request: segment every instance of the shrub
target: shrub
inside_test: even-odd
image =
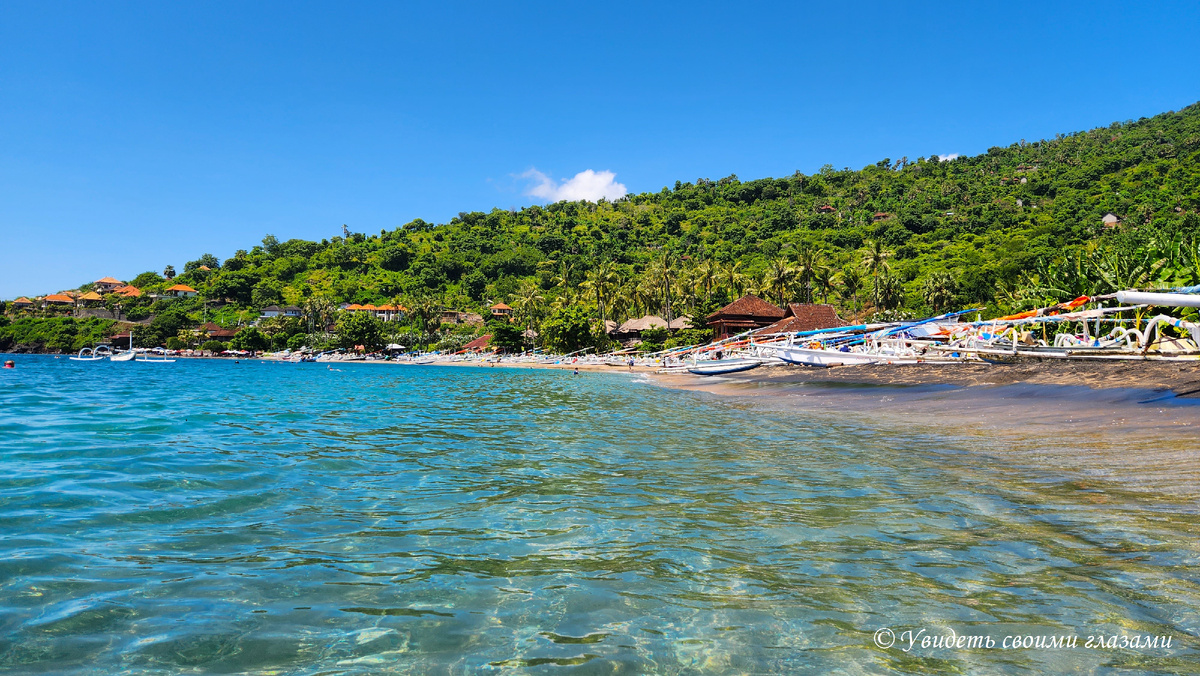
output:
[[[202,350],[214,353],[218,353],[222,352],[226,349],[226,345],[220,341],[214,340],[210,340],[203,343],[201,347]]]

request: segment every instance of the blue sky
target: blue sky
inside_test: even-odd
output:
[[[854,3],[524,3],[107,3],[3,2],[0,6],[0,298],[56,291],[109,275],[125,279],[210,252],[223,259],[265,235],[320,239],[338,234],[344,222],[354,231],[377,232],[419,218],[442,223],[461,211],[511,207],[624,186],[631,192],[656,191],[676,181],[735,174],[744,179],[817,171],[822,165],[860,167],[886,157],[979,153],[987,148],[1174,110],[1200,100],[1200,6],[1196,3]]]

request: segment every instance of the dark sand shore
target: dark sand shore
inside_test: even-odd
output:
[[[930,364],[846,366],[825,369],[788,366],[761,368],[733,376],[726,380],[767,385],[780,385],[814,383],[876,385],[885,386],[918,386],[941,385],[959,387],[983,386],[1028,385],[1079,386],[1095,389],[1133,389],[1172,393],[1178,397],[1200,398],[1200,361],[1192,362],[1084,361],[1044,360],[1005,365],[959,364],[934,365]],[[655,376],[655,380],[666,386],[687,389],[708,389],[704,384],[712,380],[687,374],[683,375]]]

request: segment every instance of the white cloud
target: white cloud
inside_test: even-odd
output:
[[[948,154],[938,154],[939,161],[951,161],[961,156],[957,153],[952,153]]]
[[[625,196],[628,192],[625,185],[615,182],[615,173],[610,171],[594,171],[590,169],[580,172],[570,179],[564,179],[560,182],[556,182],[545,174],[535,169],[531,169],[521,174],[521,178],[532,179],[533,183],[525,191],[526,195],[543,199],[552,202],[565,201],[588,201],[595,202],[602,198],[615,200]]]

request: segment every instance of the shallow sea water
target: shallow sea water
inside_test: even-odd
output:
[[[1200,441],[1176,427],[1168,443],[1147,447],[1148,432],[1046,423],[1025,433],[990,434],[974,416],[908,416],[901,405],[793,407],[788,397],[725,397],[666,390],[624,374],[350,364],[337,365],[210,361],[145,364],[81,363],[47,357],[18,357],[18,369],[0,372],[0,670],[9,673],[265,673],[302,674],[449,673],[1022,673],[1028,671],[1106,673],[1200,673],[1200,488],[1194,485]],[[883,627],[937,634],[1080,635],[1075,649],[968,649],[877,647],[873,634]],[[1171,636],[1170,648],[1084,648],[1086,636]],[[1200,417],[1200,409],[1175,402],[1145,404],[1115,402],[1135,414],[1167,408],[1176,422]],[[994,401],[979,401],[984,419],[1008,409]],[[1175,478],[1139,483],[1139,460],[1146,472]],[[866,397],[882,402],[895,393],[873,389]]]

